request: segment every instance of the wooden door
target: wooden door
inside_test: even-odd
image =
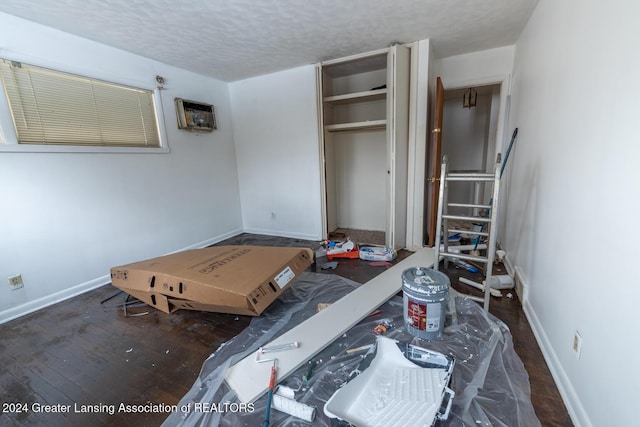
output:
[[[442,128],[443,116],[444,90],[441,78],[437,76],[436,83],[435,110],[433,127],[431,133],[431,148],[430,152],[431,158],[431,175],[427,180],[430,193],[429,214],[428,239],[428,245],[433,248],[435,241],[438,206],[438,197],[439,193],[442,156]]]

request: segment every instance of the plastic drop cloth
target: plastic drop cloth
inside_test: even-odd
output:
[[[401,296],[395,296],[378,308],[381,312],[366,318],[332,343],[312,359],[314,368],[306,384],[302,379],[309,371],[309,362],[285,378],[278,378],[278,383],[296,389],[296,400],[316,408],[316,419],[311,423],[272,409],[270,426],[332,426],[331,420],[323,414],[324,404],[335,391],[348,380],[364,359],[367,350],[350,354],[345,351],[375,343],[374,327],[384,322],[393,324],[384,336],[453,356],[456,362],[450,385],[456,394],[448,420],[436,422],[435,426],[540,426],[530,400],[530,389],[528,375],[513,348],[511,335],[506,325],[498,319],[484,311],[476,302],[458,295],[452,290],[450,295],[444,332],[441,338],[430,340],[419,339],[406,332],[402,316],[403,302]],[[360,285],[341,276],[305,272],[259,317],[253,318],[251,323],[243,332],[224,344],[204,362],[200,375],[191,389],[178,404],[178,408],[188,405],[189,411],[172,413],[162,426],[258,426],[263,424],[266,406],[266,394],[254,402],[252,411],[243,411],[235,394],[224,382],[224,375],[228,367],[314,314],[318,303],[333,303]],[[269,378],[254,378],[267,384]],[[210,407],[203,407],[202,403],[208,403]]]

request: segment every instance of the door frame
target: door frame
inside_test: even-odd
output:
[[[316,79],[316,96],[318,127],[318,148],[319,160],[320,182],[321,210],[321,239],[325,241],[328,237],[327,201],[326,188],[326,168],[324,126],[324,104],[322,63],[315,63]]]
[[[430,161],[430,171],[429,176],[426,180],[426,185],[429,195],[427,202],[431,208],[429,213],[427,230],[428,238],[428,246],[433,248],[434,244],[436,227],[436,211],[438,204],[438,194],[440,186],[439,178],[441,174],[440,159],[442,151],[442,133],[444,105],[444,94],[445,90],[440,75],[436,78],[432,128],[429,134],[430,146],[429,154],[431,158]]]
[[[500,100],[498,110],[498,115],[495,144],[495,153],[502,153],[508,143],[505,138],[509,135],[507,128],[509,124],[509,119],[511,80],[511,74],[492,76],[456,81],[448,81],[440,75],[435,78],[441,78],[444,91],[480,86],[493,85],[500,85]],[[430,225],[432,216],[437,215],[437,198],[435,207],[431,202],[430,197],[426,197],[424,210],[427,221]],[[429,226],[424,229],[424,241],[428,243],[427,246],[433,246],[435,243]],[[434,138],[429,138],[429,146],[427,150],[427,164],[430,164],[435,160],[432,158]],[[434,175],[431,167],[425,177],[425,187],[429,186],[429,178]],[[432,102],[434,115],[436,114],[435,95]],[[429,137],[431,136],[431,131],[433,127],[433,118],[430,124]]]
[[[384,48],[376,50],[365,52],[344,57],[327,60],[315,64],[316,74],[316,97],[318,128],[318,147],[319,161],[320,183],[321,209],[321,226],[322,240],[328,239],[329,235],[329,203],[327,200],[327,175],[326,171],[327,161],[327,153],[326,144],[327,140],[324,122],[324,81],[323,68],[329,66],[339,64],[347,63],[385,54],[387,55],[387,62],[389,57],[391,48]],[[389,81],[389,70],[387,70],[387,85]],[[385,228],[388,221],[388,219],[385,219]],[[389,231],[385,230],[385,238]]]

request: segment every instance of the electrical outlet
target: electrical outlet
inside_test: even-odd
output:
[[[20,274],[12,276],[11,275],[8,279],[9,286],[11,287],[11,290],[16,290],[24,287],[24,283],[22,278]]]
[[[580,359],[582,347],[582,338],[579,332],[575,331],[573,342],[573,349],[578,360]]]
[[[11,275],[8,279],[9,286],[11,287],[11,290],[16,290],[24,287],[24,283],[22,278],[20,274],[12,276]]]

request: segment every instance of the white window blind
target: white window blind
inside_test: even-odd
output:
[[[160,140],[152,91],[130,87],[56,71],[4,59],[0,59],[0,73],[9,105],[19,144],[76,145],[130,147],[160,147]]]

